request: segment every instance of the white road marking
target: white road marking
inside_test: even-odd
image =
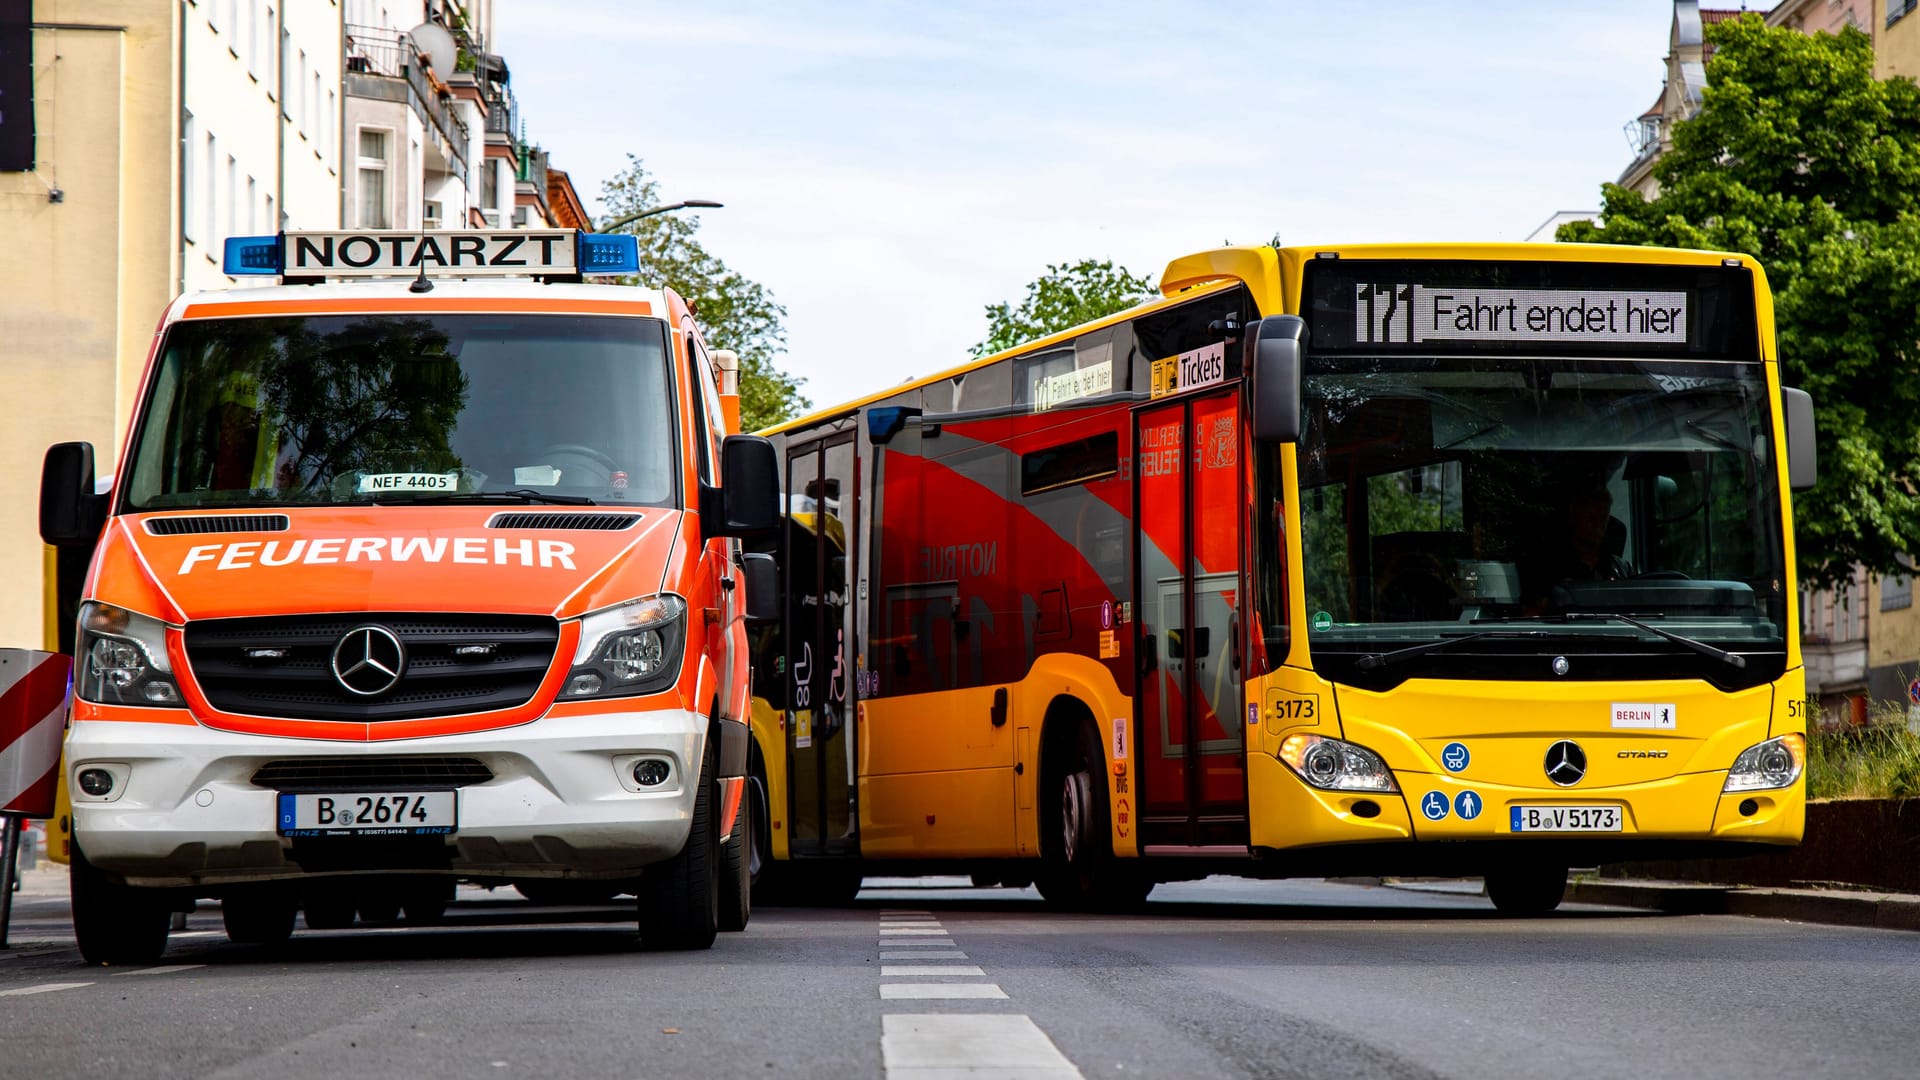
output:
[[[948,932],[944,928],[932,927],[889,927],[880,927],[879,934],[883,936],[946,936]]]
[[[923,949],[908,949],[892,950],[883,948],[880,954],[881,960],[965,960],[969,958],[965,953],[957,949],[945,950]]]
[[[183,964],[179,965],[162,966],[136,970],[112,973],[117,976],[144,976],[167,975],[206,967],[205,964]]]
[[[79,988],[94,985],[90,982],[69,982],[40,984],[8,990],[0,991],[0,996],[23,996]]]
[[[957,984],[896,984],[882,983],[880,987],[880,998],[885,1000],[918,999],[922,1000],[943,999],[985,999],[1004,1000],[1009,997],[997,984],[983,983]]]
[[[965,1077],[971,1080],[1012,1080],[1017,1077],[1038,1080],[1078,1080],[1082,1075],[1027,1015],[936,1014],[928,1015],[884,1014],[882,1046],[885,1071],[890,1080],[943,1080],[948,1077]]]
[[[918,909],[881,909],[880,913],[883,917],[890,915],[908,915],[925,916],[932,915],[930,911]]]
[[[952,964],[929,964],[891,965],[883,964],[881,972],[882,977],[905,976],[971,976],[984,977],[984,972],[978,965]]]

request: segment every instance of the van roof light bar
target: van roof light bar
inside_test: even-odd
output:
[[[567,230],[430,230],[285,232],[277,235],[229,237],[224,244],[223,272],[232,276],[275,276],[304,279],[441,276],[446,277],[531,276],[549,278],[639,273],[638,238],[622,234],[606,235]]]

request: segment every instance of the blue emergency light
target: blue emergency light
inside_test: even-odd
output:
[[[577,265],[581,274],[637,274],[640,270],[637,237],[626,234],[592,234],[583,232],[578,235],[577,254]]]
[[[224,241],[223,272],[229,276],[277,275],[281,273],[281,240],[279,236],[258,236],[229,237]]]

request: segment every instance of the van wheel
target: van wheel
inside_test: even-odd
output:
[[[1514,866],[1488,872],[1485,878],[1486,893],[1500,914],[1519,917],[1541,916],[1551,912],[1562,903],[1567,885],[1568,868],[1563,864]]]
[[[405,922],[412,925],[437,925],[444,920],[445,913],[454,896],[456,883],[453,878],[437,878],[429,877],[410,882],[401,889],[401,904]]]
[[[682,850],[672,858],[645,870],[638,887],[638,928],[643,945],[650,949],[695,950],[711,948],[720,925],[721,873],[720,841],[714,795],[716,766],[713,740],[709,737],[703,756],[688,839]]]
[[[1041,828],[1042,860],[1034,881],[1043,897],[1055,906],[1072,909],[1118,911],[1140,906],[1155,884],[1135,867],[1125,866],[1112,855],[1107,789],[1101,769],[1104,760],[1089,730],[1082,730],[1065,759],[1048,765],[1043,775],[1042,800],[1052,799],[1043,803]]]
[[[276,945],[286,942],[293,932],[299,908],[298,896],[292,889],[279,887],[263,887],[225,896],[221,902],[223,921],[229,940],[235,944],[254,945]]]
[[[754,866],[757,854],[754,845],[753,814],[750,807],[751,789],[750,785],[737,812],[732,833],[721,847],[721,859],[719,907],[719,929],[728,933],[745,930],[750,918]]]
[[[172,916],[163,891],[139,888],[115,882],[87,861],[77,844],[71,850],[70,875],[70,904],[76,939],[83,958],[90,964],[141,964],[156,961],[165,950]]]
[[[305,925],[311,930],[334,930],[350,928],[355,922],[357,907],[355,891],[342,882],[322,881],[310,884],[303,904]]]

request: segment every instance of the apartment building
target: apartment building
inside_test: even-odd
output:
[[[553,200],[579,207],[570,187],[553,196],[544,155],[521,131],[505,64],[493,47],[491,0],[0,0],[0,236],[0,341],[7,342],[7,363],[0,365],[0,461],[0,506],[37,506],[39,459],[52,442],[90,440],[108,468],[120,445],[159,313],[179,291],[234,285],[220,268],[228,236],[358,226],[418,228],[469,223],[547,227]],[[0,514],[0,647],[34,647],[44,640],[42,589],[47,559],[32,512]]]

